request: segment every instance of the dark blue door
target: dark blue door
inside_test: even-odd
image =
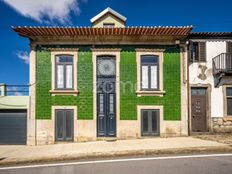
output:
[[[97,135],[100,137],[115,137],[116,135],[116,87],[115,66],[115,58],[111,57],[106,56],[108,57],[102,57],[98,58],[97,79]]]

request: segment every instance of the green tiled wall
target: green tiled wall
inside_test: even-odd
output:
[[[92,54],[90,50],[79,49],[78,53],[77,74],[77,79],[79,95],[75,96],[68,96],[64,95],[55,96],[51,96],[49,90],[51,90],[51,56],[50,51],[37,50],[37,54],[36,77],[37,82],[36,83],[36,119],[51,119],[51,105],[78,105],[78,119],[93,119],[93,93],[92,95],[93,87],[93,81]]]
[[[136,93],[136,85],[132,85],[134,86],[133,91],[130,84],[136,84],[137,79],[137,75],[136,68],[137,67],[135,58],[136,54],[134,50],[126,49],[122,50],[121,54],[120,65],[120,79],[121,83],[120,88],[121,88],[120,97],[121,102],[120,105],[120,116],[122,120],[137,120],[137,105],[164,105],[164,120],[180,120],[181,113],[180,112],[180,58],[179,49],[175,48],[168,48],[164,53],[163,72],[164,90],[166,93],[163,97],[155,96],[145,96],[137,97],[135,91]]]
[[[135,48],[128,47],[124,47],[121,52],[120,67],[120,79],[122,83],[120,83],[120,120],[133,120],[137,119],[137,105],[164,105],[164,120],[180,120],[180,56],[178,48],[167,48],[164,54],[163,72],[164,88],[166,92],[165,97],[153,96],[149,96],[137,97],[135,92],[136,90],[136,76],[137,78],[136,65]],[[92,54],[90,48],[79,48],[78,55],[78,68],[77,73],[79,94],[76,96],[53,96],[48,92],[51,88],[51,57],[50,51],[39,49],[37,51],[36,80],[37,80],[36,87],[36,119],[51,119],[51,105],[77,105],[78,109],[78,119],[93,119],[93,75]]]

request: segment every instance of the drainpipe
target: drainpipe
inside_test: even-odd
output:
[[[188,47],[186,48],[187,50],[186,49],[187,53],[187,103],[188,107],[187,105],[188,110],[187,108],[188,118],[188,134],[190,137],[190,131],[191,133],[190,126],[190,120],[191,118],[190,113],[191,115],[190,111],[191,107],[190,106],[190,87],[189,72],[189,56],[188,51],[189,53]],[[187,41],[186,45],[187,47],[188,45],[188,43]]]

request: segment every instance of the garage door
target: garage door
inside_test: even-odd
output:
[[[26,144],[27,122],[27,114],[25,110],[9,110],[7,111],[0,111],[0,144]]]

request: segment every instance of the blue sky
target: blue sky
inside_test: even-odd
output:
[[[107,7],[110,7],[127,17],[127,26],[157,26],[161,25],[168,26],[192,25],[195,27],[193,31],[232,31],[232,19],[231,12],[232,2],[229,0],[196,0],[192,1],[180,0],[163,0],[159,1],[153,0],[56,0],[54,4],[54,0],[30,0],[30,2],[27,0],[0,0],[0,39],[1,37],[0,48],[1,52],[0,57],[0,83],[13,84],[27,84],[29,81],[29,66],[27,60],[29,49],[29,41],[25,38],[19,37],[16,33],[12,31],[11,26],[52,26],[56,25],[83,26],[89,26],[91,18],[103,10]]]

